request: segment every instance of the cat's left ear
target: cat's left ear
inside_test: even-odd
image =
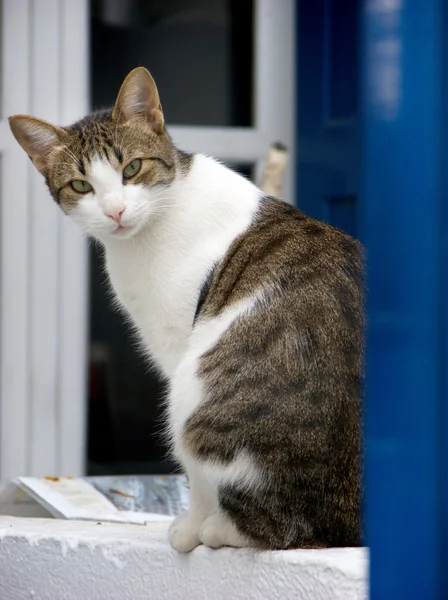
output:
[[[115,119],[123,122],[134,119],[143,118],[149,120],[155,133],[159,134],[163,132],[164,126],[164,118],[157,88],[153,78],[147,70],[143,67],[138,67],[128,74],[121,87],[111,116]]]
[[[48,160],[52,150],[61,144],[64,133],[62,129],[47,122],[30,116],[22,115],[15,115],[9,119],[10,128],[14,136],[18,142],[31,159],[33,163],[40,172],[44,173],[48,165]]]

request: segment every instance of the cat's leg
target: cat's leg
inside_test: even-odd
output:
[[[173,522],[169,530],[169,537],[170,545],[176,550],[180,552],[189,552],[202,543],[201,542],[199,533],[202,525],[207,519],[217,508],[217,492],[216,487],[211,484],[204,475],[199,464],[190,461],[186,469],[188,477],[190,489],[190,506],[188,512],[177,517]]]
[[[258,492],[259,496],[264,496],[265,478],[263,471],[257,467],[248,453],[243,451],[236,455],[234,459],[227,464],[216,461],[203,461],[202,467],[208,481],[213,481],[215,486],[216,500],[215,509],[204,521],[200,529],[199,536],[201,543],[212,548],[219,548],[224,546],[239,547],[254,547],[260,545],[250,536],[250,528],[242,529],[239,523],[232,518],[232,511],[228,511],[222,501],[224,495],[236,486],[245,497]]]
[[[239,532],[235,524],[220,506],[218,491],[221,478],[217,466],[193,460],[188,460],[186,469],[190,487],[190,506],[188,512],[177,517],[171,526],[169,532],[170,545],[179,552],[189,552],[202,543],[210,548],[219,548],[223,546],[242,547],[248,547],[256,545],[248,537]],[[221,475],[225,476],[225,469]]]
[[[189,552],[201,543],[199,535],[200,528],[209,515],[216,511],[218,507],[218,496],[216,483],[204,471],[203,466],[192,454],[183,442],[184,427],[190,416],[201,402],[203,393],[202,388],[196,376],[197,366],[197,358],[195,353],[187,352],[179,364],[171,380],[168,407],[169,427],[172,440],[173,453],[175,457],[183,466],[188,477],[190,489],[190,506],[188,512],[176,518],[169,529],[169,540],[172,547],[176,550],[182,552]]]

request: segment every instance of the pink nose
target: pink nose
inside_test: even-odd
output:
[[[120,221],[123,214],[125,210],[125,208],[118,208],[116,209],[112,209],[104,213],[109,217],[111,218],[118,224]]]

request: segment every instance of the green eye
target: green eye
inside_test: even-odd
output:
[[[86,181],[82,180],[74,180],[70,182],[72,187],[76,192],[84,194],[89,192],[93,189],[91,185]]]
[[[123,173],[123,178],[128,179],[134,176],[140,171],[142,164],[142,163],[141,159],[135,159],[124,168]]]

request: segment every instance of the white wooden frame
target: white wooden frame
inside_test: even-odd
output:
[[[8,130],[7,117],[16,113],[28,113],[59,123],[67,123],[84,115],[88,109],[88,0],[15,0],[3,2],[1,34],[2,40],[2,94],[0,130],[1,175],[0,312],[0,477],[4,479],[15,475],[80,474],[84,471],[87,295],[87,243],[51,201],[42,181]]]
[[[27,113],[61,124],[72,122],[88,112],[89,40],[89,0],[4,0],[1,28],[1,57],[2,97],[0,119],[0,268],[0,479],[20,475],[83,475],[86,432],[87,347],[88,299],[87,295],[88,263],[87,242],[51,201],[41,179],[11,135],[6,118],[15,113]],[[290,150],[290,164],[294,165],[294,70],[294,0],[255,0],[255,123],[253,128],[228,128],[173,126],[169,128],[176,144],[187,151],[199,151],[233,163],[254,163],[259,176],[269,143],[282,141]],[[293,167],[288,170],[284,197],[291,202],[294,197]]]

